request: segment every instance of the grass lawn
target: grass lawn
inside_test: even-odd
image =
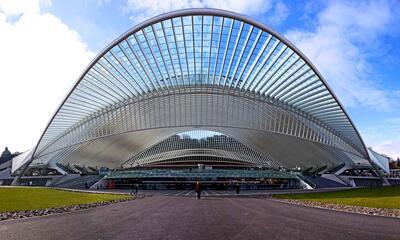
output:
[[[400,209],[400,186],[390,186],[392,187],[371,188],[367,188],[353,189],[334,192],[317,193],[295,194],[274,195],[274,198],[285,199],[290,199],[306,201],[311,201],[325,203],[333,203],[337,204],[359,206],[379,208],[385,208]]]
[[[65,191],[45,188],[20,187],[16,188],[3,187],[5,188],[0,188],[0,212],[5,212],[23,210],[43,209],[46,208],[59,207],[82,204],[92,203],[104,201],[109,201],[128,197],[125,195],[99,194],[84,193]]]

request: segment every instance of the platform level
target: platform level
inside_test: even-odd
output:
[[[106,181],[108,188],[131,188],[133,184],[138,183],[141,189],[154,190],[166,190],[170,189],[185,190],[192,189],[197,180],[201,182],[204,189],[217,189],[224,190],[233,189],[239,184],[240,188],[249,190],[266,189],[277,189],[300,188],[299,179],[294,175],[288,172],[284,172],[273,170],[257,170],[223,169],[141,169],[143,170],[115,171],[111,172],[104,177],[104,181]]]

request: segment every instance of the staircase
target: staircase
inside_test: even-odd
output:
[[[342,187],[346,187],[346,185],[339,183],[335,181],[330,180],[319,176],[304,176],[307,180],[313,182],[315,186],[315,188],[327,188]]]
[[[81,189],[89,188],[92,185],[98,181],[102,178],[102,176],[96,175],[85,175],[87,176],[83,176],[66,181],[59,184],[55,183],[52,187],[64,188]]]

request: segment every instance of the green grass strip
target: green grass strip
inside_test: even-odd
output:
[[[346,190],[334,192],[312,193],[298,194],[294,194],[274,195],[274,198],[283,199],[290,199],[297,200],[318,202],[325,203],[331,203],[345,205],[358,206],[378,208],[383,208],[400,209],[400,186],[390,186],[392,187],[369,188],[363,188]]]
[[[20,187],[16,188],[10,188],[6,187],[4,188],[0,188],[0,212],[7,212],[25,210],[29,210],[61,207],[82,204],[86,204],[105,201],[109,201],[127,198],[127,195],[100,194],[76,192],[67,191],[45,188]]]

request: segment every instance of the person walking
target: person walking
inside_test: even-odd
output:
[[[135,190],[135,184],[131,184],[130,188],[131,188],[130,196],[131,194],[131,196],[135,196],[136,195]]]
[[[236,194],[239,194],[240,190],[240,186],[237,182],[235,186]]]
[[[199,200],[201,196],[201,183],[198,181],[197,181],[195,186],[195,190],[198,201]]]
[[[138,183],[135,183],[134,186],[134,190],[135,194],[138,194]]]

